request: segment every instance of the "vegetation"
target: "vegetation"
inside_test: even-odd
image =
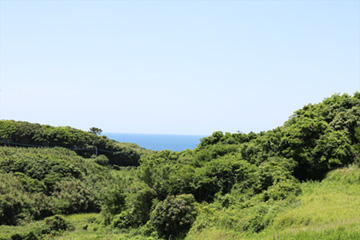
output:
[[[26,148],[0,147],[0,154],[0,224],[6,224],[15,225],[32,220],[41,219],[59,213],[71,213],[99,211],[101,203],[101,195],[103,194],[105,185],[110,179],[108,174],[109,170],[99,165],[93,160],[88,160],[80,157],[72,151],[62,148]]]
[[[285,201],[279,202],[267,202],[268,210],[263,206],[259,208],[265,209],[263,215],[268,222],[267,227],[262,231],[256,234],[246,231],[233,231],[242,225],[241,218],[234,218],[234,214],[226,213],[215,208],[210,209],[206,208],[202,210],[203,218],[198,218],[187,239],[228,239],[230,238],[256,240],[265,239],[358,239],[360,236],[360,229],[357,223],[358,216],[360,209],[358,205],[359,201],[360,185],[359,179],[360,169],[354,165],[350,167],[331,171],[323,181],[310,181],[301,183],[301,194],[294,198],[290,198]],[[208,225],[203,225],[205,228],[199,228],[210,215],[213,218],[220,217],[218,221]],[[253,215],[247,214],[247,221]],[[229,209],[225,211],[235,211]]]
[[[50,237],[57,239],[166,239],[360,239],[360,228],[358,224],[360,193],[360,93],[352,95],[334,95],[318,104],[310,104],[297,111],[281,127],[265,132],[247,134],[215,132],[210,136],[203,138],[196,149],[177,152],[166,151],[152,152],[143,151],[136,167],[116,167],[107,155],[92,157],[63,148],[88,147],[89,142],[97,147],[113,151],[132,152],[139,154],[134,146],[126,150],[121,143],[117,143],[97,134],[102,130],[93,128],[93,133],[81,132],[77,136],[89,137],[83,145],[76,144],[78,138],[69,138],[67,134],[56,136],[62,132],[54,127],[10,121],[1,121],[0,134],[2,140],[29,144],[58,146],[54,148],[38,148],[0,147],[0,239],[45,239]],[[28,231],[28,225],[37,230],[53,224],[63,227],[54,234],[41,230]],[[58,133],[46,138],[45,128],[52,129]],[[32,125],[37,131],[26,131]],[[109,145],[100,145],[101,140]],[[53,220],[47,220],[51,215]]]
[[[102,130],[93,126],[89,132],[84,131],[69,127],[56,127],[45,125],[35,124],[21,121],[5,120],[0,120],[0,143],[4,145],[15,146],[38,147],[64,147],[75,151],[79,155],[88,158],[94,155],[103,154],[109,159],[109,164],[121,166],[137,166],[139,163],[140,155],[147,152],[135,144],[120,144],[113,140],[108,139],[106,136],[99,136]]]

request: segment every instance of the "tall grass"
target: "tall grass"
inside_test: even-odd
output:
[[[303,240],[323,239],[325,240],[356,239],[360,239],[360,169],[355,166],[340,169],[330,172],[324,180],[320,182],[316,181],[305,182],[301,184],[302,193],[296,199],[297,204],[295,204],[291,207],[286,207],[278,213],[269,226],[259,233],[248,233],[235,229],[224,228],[216,224],[208,228],[206,227],[200,231],[191,231],[186,240],[194,239],[198,240],[205,239],[215,239],[213,240],[230,239],[262,240],[266,239]]]

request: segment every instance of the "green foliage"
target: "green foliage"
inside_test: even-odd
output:
[[[130,190],[127,194],[126,204],[127,208],[133,219],[132,222],[133,222],[132,226],[138,226],[142,224],[145,224],[149,219],[150,215],[150,211],[153,204],[153,200],[155,199],[155,192],[150,187],[145,184],[141,182],[135,182],[133,186],[128,190]]]
[[[104,166],[110,165],[109,164],[109,159],[104,155],[98,155],[100,156],[95,156],[94,161],[98,164]]]
[[[114,177],[114,184],[108,186],[104,195],[103,201],[104,205],[104,213],[114,215],[120,213],[125,207],[125,199],[126,199],[124,182],[126,181],[126,180],[118,175]]]
[[[166,239],[183,239],[187,235],[189,239],[273,239],[279,236],[283,239],[296,239],[328,236],[335,237],[337,232],[343,232],[347,236],[360,236],[343,228],[345,220],[355,226],[358,213],[357,209],[360,175],[357,167],[343,168],[360,163],[360,92],[353,95],[334,95],[318,104],[309,104],[298,110],[282,126],[266,132],[244,134],[240,132],[232,134],[218,131],[203,139],[196,149],[178,152],[164,151],[150,152],[130,144],[119,143],[97,135],[99,129],[93,129],[92,134],[68,127],[55,128],[50,126],[11,121],[0,121],[0,140],[47,146],[98,148],[101,155],[93,156],[94,152],[78,153],[59,147],[51,149],[0,147],[0,224],[17,225],[59,213],[67,214],[102,211],[102,217],[94,228],[119,234],[119,239],[155,239],[159,236]],[[310,231],[308,235],[301,230],[294,234],[290,230],[299,226]],[[323,226],[328,232],[316,232],[312,226]],[[346,212],[351,218],[336,212],[332,215],[332,209]],[[354,213],[347,208],[342,209],[342,200],[353,209]],[[113,165],[138,165],[137,167],[121,168]],[[80,226],[85,232],[91,223]],[[339,224],[337,217],[344,223]],[[85,159],[77,154],[89,157]],[[321,182],[312,182],[325,179]]]
[[[298,181],[291,174],[293,168],[295,164],[294,161],[290,161],[287,159],[272,158],[267,161],[262,163],[252,177],[254,180],[253,187],[256,193],[264,193],[265,200],[271,199],[276,200],[281,200],[286,198],[292,193],[296,195],[300,192],[299,185]]]
[[[219,131],[215,132],[210,136],[208,137],[204,137],[203,139],[201,139],[200,147],[206,146],[209,145],[213,145],[219,142],[224,136],[223,132]]]
[[[24,188],[27,192],[36,193],[36,192],[41,193],[45,193],[46,191],[46,185],[41,181],[40,181],[37,179],[32,178],[21,172],[15,172],[14,175],[15,176],[19,178]]]
[[[195,184],[196,186],[194,194],[198,201],[206,201],[211,202],[214,198],[217,193],[224,194],[229,193],[234,185],[243,188],[248,187],[250,175],[255,170],[255,166],[243,160],[239,160],[234,157],[222,157],[207,163],[202,167],[197,169],[196,170]]]
[[[90,187],[85,184],[79,180],[74,180],[70,181],[66,180],[61,180],[55,183],[53,194],[52,195],[53,199],[55,208],[58,213],[64,213],[68,214],[80,212],[88,212],[97,211],[99,208],[99,202],[95,195],[91,191]]]
[[[9,224],[14,225],[34,219],[40,219],[58,213],[68,213],[98,211],[100,210],[101,190],[106,184],[106,170],[90,160],[84,159],[73,152],[62,148],[51,148],[53,149],[0,147],[0,224]],[[102,180],[99,182],[92,182],[95,180]]]
[[[155,191],[158,198],[162,200],[166,198],[166,197],[172,189],[175,189],[175,187],[170,186],[170,177],[177,169],[176,163],[179,158],[179,154],[175,152],[173,153],[167,150],[168,151],[161,151],[153,155],[142,158],[141,163],[139,167],[137,172],[139,179],[146,183],[149,187]]]
[[[200,208],[199,214],[190,231],[186,239],[243,239],[247,240],[278,239],[313,239],[317,238],[322,239],[357,239],[360,234],[360,229],[358,223],[358,217],[360,210],[358,203],[360,196],[360,169],[356,166],[339,169],[329,172],[324,180],[320,182],[314,181],[310,181],[301,183],[301,193],[297,196],[289,197],[285,200],[277,201],[270,200],[266,202],[262,202],[253,198],[253,203],[245,208],[237,203],[234,204],[227,209],[219,208],[218,204],[204,205]]]
[[[323,177],[329,170],[352,163],[354,158],[354,154],[351,148],[351,142],[342,131],[336,131],[330,127],[328,123],[316,119],[302,118],[298,117],[297,122],[286,129],[284,136],[281,140],[281,148],[285,150],[282,151],[285,157],[293,159],[298,162],[298,166],[294,171],[295,176],[300,179],[318,179]]]
[[[13,121],[3,120],[4,121],[0,121],[0,139],[4,141],[8,141],[11,140],[11,136],[13,135],[16,130],[16,129],[15,125]]]
[[[60,216],[56,215],[45,219],[45,227],[41,230],[42,234],[58,233],[60,233],[64,231],[72,228],[72,226],[64,219]]]
[[[128,148],[118,144],[114,141],[109,139],[105,136],[97,136],[103,131],[98,128],[91,128],[90,132],[84,131],[69,127],[52,127],[54,126],[35,124],[21,121],[5,120],[0,120],[0,141],[5,142],[5,144],[20,144],[31,147],[32,146],[61,147],[75,149],[78,154],[84,157],[90,157],[96,152],[95,148],[108,158],[110,164],[122,166],[137,166],[140,156],[140,147],[136,148],[137,147]]]
[[[357,126],[354,130],[354,132],[355,142],[358,143],[360,142],[360,126]]]
[[[125,169],[120,172],[114,172],[114,182],[111,187],[108,187],[104,199],[103,213],[105,216],[105,223],[110,224],[115,227],[120,228],[137,227],[145,223],[149,220],[151,208],[153,204],[153,201],[156,195],[154,191],[147,185],[134,176],[135,172],[131,169]]]
[[[91,134],[100,135],[102,131],[102,129],[95,127],[93,127],[89,129],[91,131],[89,131]]]
[[[255,133],[251,132],[249,134],[245,134],[240,132],[233,134],[226,132],[224,135],[224,133],[220,131],[215,131],[211,136],[202,138],[198,148],[202,149],[202,148],[220,143],[223,144],[240,144],[248,142],[256,138],[257,136]]]
[[[158,203],[155,208],[151,214],[150,223],[155,226],[158,232],[167,239],[171,237],[176,237],[185,233],[189,230],[192,224],[195,220],[197,215],[195,207],[195,201],[194,197],[190,194],[183,195],[173,196],[169,196],[163,201]]]
[[[16,178],[13,173],[0,173],[0,225],[2,224],[15,225],[19,223],[27,217],[26,214],[29,211],[30,205],[29,197],[21,183],[20,179]]]
[[[65,232],[63,231],[70,231],[75,230],[73,226],[61,216],[53,216],[46,219],[42,221],[33,222],[28,225],[14,227],[6,226],[0,226],[0,239],[13,240],[13,239],[26,240],[34,240],[53,239],[57,236],[59,236]]]
[[[19,235],[21,234],[16,234],[11,237],[12,240],[36,240],[40,239],[32,232],[30,232],[25,234]]]

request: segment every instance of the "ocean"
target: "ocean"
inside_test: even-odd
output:
[[[188,149],[192,149],[196,148],[199,143],[201,138],[205,137],[205,135],[178,135],[156,134],[138,134],[116,133],[102,133],[110,139],[115,140],[119,142],[124,142],[135,143],[144,148],[157,151],[164,150],[180,151]]]

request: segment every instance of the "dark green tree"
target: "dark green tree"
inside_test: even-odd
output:
[[[91,130],[89,131],[91,134],[100,135],[101,135],[102,131],[102,129],[96,127],[92,127],[88,130]]]

